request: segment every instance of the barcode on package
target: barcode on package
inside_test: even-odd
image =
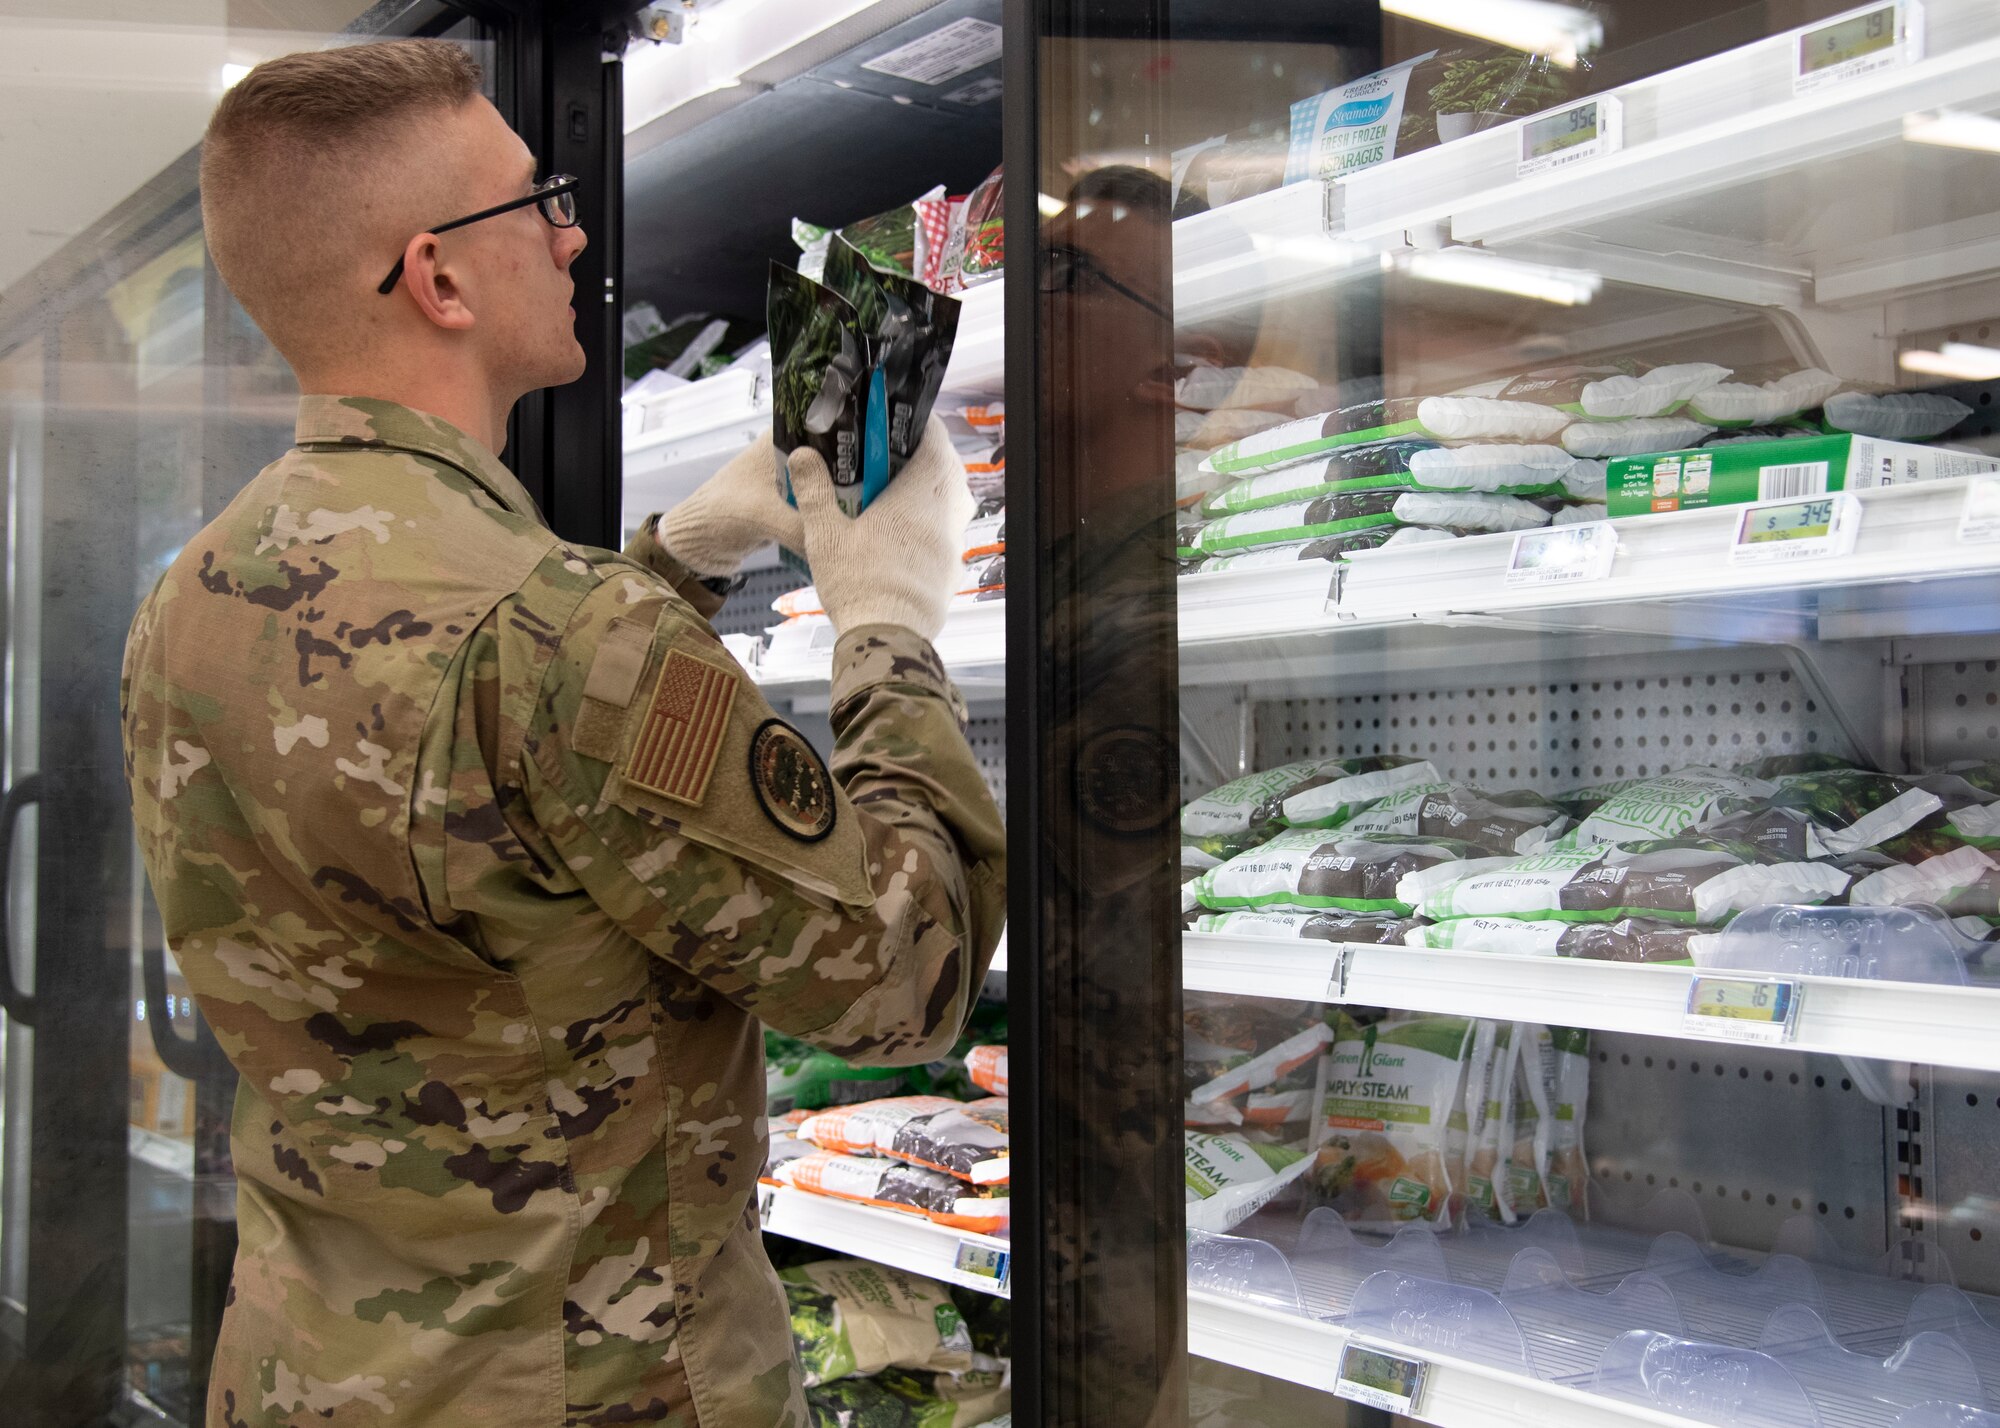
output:
[[[1828,491],[1829,465],[1826,461],[1762,467],[1759,471],[1758,501],[1824,494]]]

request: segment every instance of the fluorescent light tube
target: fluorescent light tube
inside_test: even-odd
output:
[[[1986,381],[2000,379],[2000,350],[1965,343],[1946,343],[1940,351],[1920,350],[1905,351],[1899,355],[1899,364],[1904,370],[1956,381]]]
[[[1043,218],[1054,218],[1063,212],[1067,206],[1065,202],[1046,193],[1038,192],[1037,201],[1038,210]]]
[[[1601,46],[1604,37],[1601,19],[1584,9],[1548,0],[1382,0],[1381,9],[1408,19],[1484,39],[1512,48],[1543,55],[1565,69],[1576,66],[1581,56]]]
[[[1401,265],[1410,276],[1424,280],[1509,294],[1565,306],[1588,305],[1602,285],[1601,275],[1591,270],[1560,268],[1523,262],[1467,248],[1449,248],[1439,252],[1411,254]]]
[[[1933,114],[1908,114],[1903,119],[1903,136],[1906,140],[1940,146],[2000,153],[2000,119],[1985,115],[1951,111],[1945,111]]]

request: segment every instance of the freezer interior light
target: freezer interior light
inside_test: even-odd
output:
[[[1590,270],[1547,266],[1519,261],[1467,248],[1449,248],[1435,253],[1413,253],[1401,263],[1408,275],[1422,280],[1494,291],[1567,306],[1587,305],[1595,296],[1603,282],[1600,274]]]
[[[1899,354],[1899,364],[1904,370],[1959,381],[1986,381],[2000,379],[2000,349],[1949,341],[1939,350],[1911,350]]]
[[[1602,20],[1585,9],[1548,0],[1382,0],[1382,10],[1426,24],[1462,33],[1527,52],[1541,54],[1560,67],[1571,68],[1603,43]]]
[[[1037,201],[1038,210],[1043,218],[1054,218],[1063,212],[1067,206],[1065,202],[1046,193],[1038,192]]]
[[[1953,111],[1905,115],[1902,134],[1906,140],[1940,146],[2000,153],[2000,119],[1987,115]]]
[[[231,88],[247,76],[253,66],[248,64],[229,62],[220,67],[220,85],[225,91]]]

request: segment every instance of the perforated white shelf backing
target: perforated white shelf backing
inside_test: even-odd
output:
[[[1429,759],[1445,777],[1497,790],[1527,786],[1548,793],[1613,778],[1645,776],[1692,763],[1731,765],[1766,755],[1812,751],[1850,752],[1830,713],[1778,662],[1765,669],[1706,674],[1690,667],[1661,673],[1665,659],[1654,659],[1649,673],[1605,671],[1595,677],[1497,683],[1460,690],[1429,690],[1269,700],[1257,707],[1255,768],[1311,757],[1398,754]]]
[[[2000,659],[1972,659],[1922,664],[1912,668],[1910,680],[1919,697],[1911,701],[1912,711],[1920,717],[1921,759],[1930,766],[1940,766],[1964,760],[1989,760],[2000,758]]]
[[[771,606],[771,602],[784,593],[797,589],[808,583],[803,575],[787,567],[777,566],[750,572],[743,588],[731,595],[712,623],[718,634],[760,634],[780,620]]]

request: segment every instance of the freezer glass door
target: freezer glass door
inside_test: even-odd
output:
[[[2000,11],[1982,0],[1790,3],[1484,0],[1082,6],[1023,2],[1034,109],[1009,117],[1013,438],[1013,1051],[1045,1079],[1015,1106],[1021,1178],[1014,1299],[1049,1350],[1017,1387],[1052,1422],[1563,1424],[2000,1425],[2000,430]]]
[[[135,607],[182,544],[291,443],[296,389],[286,366],[222,286],[203,244],[196,179],[200,134],[223,91],[263,58],[387,33],[442,35],[469,45],[493,75],[497,48],[490,33],[447,5],[322,0],[299,4],[11,6],[0,18],[0,173],[10,199],[0,220],[0,895],[0,1384],[6,1421],[64,1428],[119,1422],[202,1423],[207,1371],[236,1243],[228,1125],[237,1081],[166,952],[133,837],[120,752],[118,685],[125,633]]]

